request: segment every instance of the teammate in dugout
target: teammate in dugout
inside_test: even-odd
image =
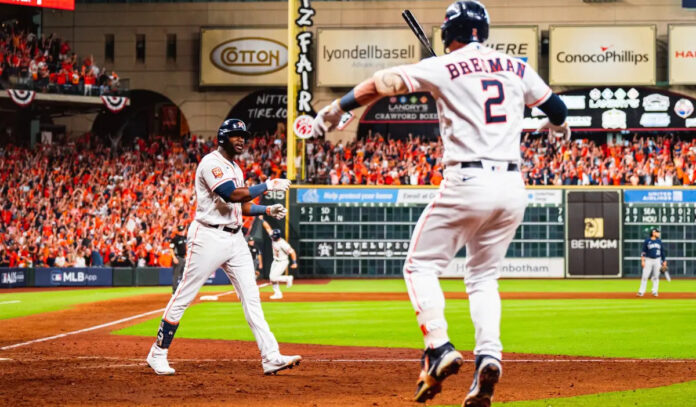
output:
[[[313,132],[316,137],[336,127],[343,113],[373,102],[383,97],[423,91],[429,91],[436,100],[444,149],[443,163],[446,167],[438,195],[424,210],[414,230],[404,268],[404,279],[426,344],[414,400],[423,402],[440,393],[443,380],[460,369],[464,359],[449,341],[444,309],[445,302],[438,278],[461,247],[467,246],[465,278],[476,342],[474,379],[463,405],[467,407],[490,406],[495,386],[502,374],[500,333],[501,303],[498,291],[498,269],[525,211],[527,196],[519,169],[521,132],[524,106],[537,107],[547,115],[540,125],[568,138],[571,132],[566,122],[567,108],[533,69],[524,62],[484,46],[489,30],[489,17],[484,5],[475,1],[457,1],[447,8],[442,30],[442,40],[449,51],[447,55],[425,59],[416,64],[400,66],[379,71],[338,100],[320,110],[313,124]]]
[[[667,269],[666,254],[660,236],[660,230],[654,227],[651,231],[651,236],[644,241],[642,248],[641,259],[642,275],[640,287],[637,296],[642,297],[646,291],[648,278],[652,280],[652,295],[658,297],[659,280],[661,271],[666,273],[666,278],[670,279]]]
[[[281,237],[281,231],[278,229],[272,229],[270,225],[264,221],[262,225],[272,240],[273,258],[269,278],[272,284],[274,293],[269,299],[282,299],[283,297],[279,283],[284,282],[288,288],[292,286],[294,279],[293,275],[285,275],[289,262],[288,255],[292,261],[290,268],[297,269],[297,258],[296,253],[286,240]]]
[[[246,319],[254,335],[262,357],[262,366],[265,374],[272,374],[299,364],[301,356],[285,356],[280,354],[278,344],[265,319],[261,306],[259,290],[256,284],[253,261],[241,229],[243,216],[270,215],[277,219],[285,218],[286,210],[281,204],[267,206],[251,204],[251,200],[269,190],[287,191],[291,181],[284,179],[274,179],[258,185],[245,187],[242,170],[233,159],[244,151],[245,141],[251,136],[242,120],[230,119],[224,121],[218,131],[218,149],[203,157],[197,168],[195,179],[197,205],[195,218],[188,230],[188,252],[181,283],[167,305],[154,343],[147,357],[147,362],[158,375],[170,375],[176,372],[170,367],[167,358],[168,351],[182,316],[212,272],[221,267],[232,283],[241,301]]]

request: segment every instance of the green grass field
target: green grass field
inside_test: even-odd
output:
[[[679,359],[696,359],[696,312],[696,300],[660,298],[654,299],[503,300],[502,337],[506,352],[604,357]],[[266,301],[263,305],[267,317],[279,342],[329,345],[422,348],[421,336],[409,301],[275,302]],[[80,304],[117,298],[169,292],[170,287],[132,287],[128,288],[104,288],[16,293],[0,291],[0,320],[68,308]],[[658,388],[581,396],[571,398],[495,403],[495,407],[696,406],[696,381]],[[240,304],[235,302],[202,302],[187,310],[176,337],[252,341],[253,337],[243,316]],[[504,280],[500,282],[501,292],[636,292],[639,281],[635,280]],[[337,280],[324,284],[297,284],[286,292],[406,292],[402,279],[390,280]],[[450,326],[450,336],[457,347],[464,350],[473,348],[473,332],[466,300],[448,300],[446,311]],[[156,318],[113,332],[118,335],[152,336],[160,321]],[[696,280],[676,280],[671,283],[661,282],[661,292],[696,292]],[[466,289],[460,280],[442,280],[442,288],[449,292],[460,292]],[[221,292],[230,290],[232,286],[206,286],[203,292]]]

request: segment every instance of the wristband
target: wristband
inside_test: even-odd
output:
[[[292,264],[296,264],[296,260],[292,259],[291,260]]]
[[[251,216],[253,216],[267,214],[268,208],[268,207],[264,205],[260,205],[252,204],[250,209],[249,212]]]
[[[249,187],[248,189],[249,193],[252,198],[252,199],[257,197],[261,195],[265,192],[266,192],[268,188],[266,183],[262,183],[260,184],[254,185]]]
[[[343,112],[347,112],[357,108],[361,106],[361,104],[357,102],[354,91],[354,89],[352,89],[340,99],[339,106]]]

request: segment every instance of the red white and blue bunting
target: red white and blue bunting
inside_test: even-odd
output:
[[[111,112],[116,113],[120,112],[124,107],[128,104],[129,98],[125,97],[105,96],[100,96],[103,103]]]
[[[25,107],[31,104],[33,101],[36,93],[30,90],[26,90],[8,89],[7,92],[11,99],[14,103],[21,107]]]

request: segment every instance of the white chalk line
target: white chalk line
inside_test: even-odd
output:
[[[78,330],[42,338],[32,340],[16,344],[0,347],[0,351],[11,349],[37,343],[48,341],[91,331],[115,325],[135,319],[164,311],[165,307],[160,309],[154,310],[106,323]]]
[[[11,345],[0,347],[0,351],[29,345],[61,338],[73,335],[87,332],[115,325],[152,314],[164,311],[166,308],[161,308],[156,310],[150,311],[136,315],[110,322],[90,327],[78,330],[51,336],[28,341]],[[231,290],[218,295],[219,296],[227,295],[236,292]],[[262,284],[258,287],[263,287],[269,284]]]
[[[4,301],[0,302],[0,305],[9,304],[19,303],[22,301],[20,300],[13,300],[9,301]]]
[[[696,360],[688,359],[594,359],[590,358],[584,359],[558,359],[548,358],[546,359],[511,359],[502,361],[504,364],[515,363],[634,363],[632,364],[642,363],[688,364],[692,363],[696,364]],[[362,359],[355,359],[305,358],[302,360],[306,362],[327,363],[411,363],[420,362],[420,359],[402,358]],[[40,361],[44,362],[74,360],[83,360],[125,362],[142,362],[138,365],[144,364],[144,358],[132,358],[97,356],[78,356],[74,357],[44,358],[22,359],[22,362],[36,362]],[[188,358],[170,358],[168,362],[175,363],[209,363],[232,362],[237,363],[256,362],[260,362],[260,359],[245,358],[200,359]],[[475,362],[475,359],[464,359],[465,362]]]

